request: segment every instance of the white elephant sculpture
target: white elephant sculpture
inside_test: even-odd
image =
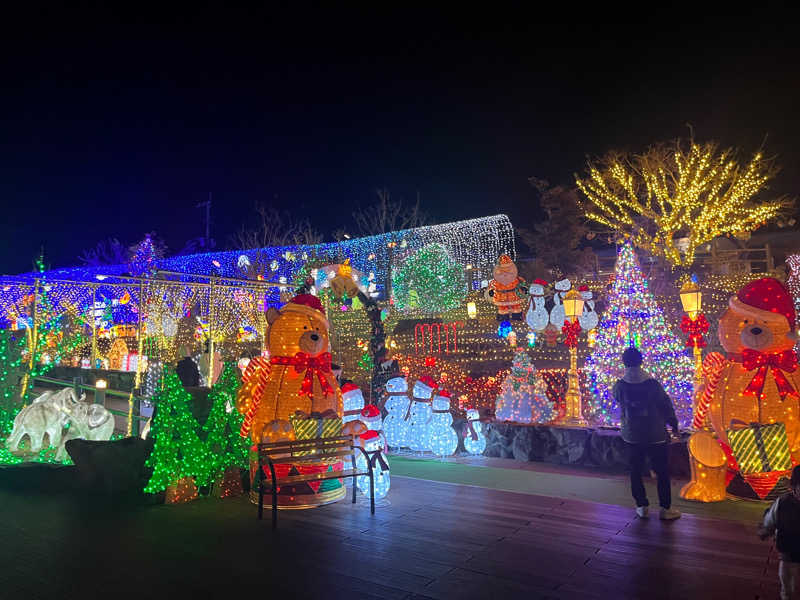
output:
[[[26,434],[30,440],[30,450],[37,453],[42,449],[45,433],[49,440],[49,445],[58,447],[61,443],[63,429],[67,422],[69,410],[85,398],[85,394],[78,399],[73,388],[65,388],[57,392],[51,391],[45,392],[34,400],[31,405],[25,407],[17,414],[11,434],[6,441],[6,445],[9,450],[14,451],[19,449],[19,445]]]
[[[66,411],[70,426],[65,437],[59,446],[55,458],[62,461],[66,455],[65,443],[72,439],[83,439],[97,441],[109,440],[114,432],[115,422],[113,414],[101,405],[80,402]]]

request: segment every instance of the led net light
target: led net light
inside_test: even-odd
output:
[[[380,285],[384,283],[389,256],[389,242],[396,244],[392,251],[392,262],[399,262],[416,251],[430,244],[441,244],[453,260],[460,265],[471,265],[473,273],[479,278],[490,278],[494,262],[501,253],[516,257],[513,228],[508,217],[503,214],[423,227],[331,243],[239,250],[150,259],[152,270],[240,278],[244,276],[243,268],[258,261],[268,264],[275,281],[282,277],[291,282],[295,273],[311,258],[329,258],[334,262],[349,257],[353,267],[364,273],[374,272]],[[98,267],[77,267],[52,270],[44,274],[52,280],[96,281],[99,276],[109,281],[132,274],[131,263]],[[278,301],[276,289],[269,299]],[[36,274],[30,273],[24,275],[31,278]],[[4,305],[0,293],[0,308]]]

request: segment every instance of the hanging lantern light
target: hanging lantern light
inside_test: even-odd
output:
[[[476,303],[474,302],[468,302],[467,305],[467,313],[469,318],[471,319],[475,319],[477,315],[477,310]]]
[[[680,297],[683,309],[689,316],[690,318],[694,319],[702,309],[702,294],[698,285],[695,281],[689,280],[680,288]]]
[[[580,293],[574,290],[570,290],[564,298],[563,302],[564,306],[565,318],[571,323],[577,319],[582,314],[583,310],[584,301]]]

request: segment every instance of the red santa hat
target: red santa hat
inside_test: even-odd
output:
[[[750,282],[740,290],[736,296],[730,299],[729,306],[735,311],[758,318],[764,318],[763,311],[781,315],[786,318],[793,332],[796,328],[796,315],[792,298],[787,289],[781,282],[773,278],[762,278]]]
[[[586,285],[581,285],[578,289],[579,292],[585,292],[589,291],[589,287]]]
[[[378,408],[373,404],[367,404],[361,411],[361,416],[365,418],[374,418],[380,416],[380,412]]]
[[[432,389],[437,389],[438,385],[432,377],[428,375],[422,375],[418,381],[426,385]]]
[[[538,278],[533,281],[534,284],[537,284],[545,287],[549,285],[548,282],[540,278]]]
[[[379,435],[377,431],[373,430],[368,430],[360,435],[360,440],[364,441],[365,442],[373,439],[378,438]]]
[[[437,394],[438,396],[448,398],[448,399],[451,398],[451,395],[447,390],[443,389],[437,392]]]
[[[343,396],[356,392],[360,392],[360,388],[350,381],[341,386],[341,389]]]
[[[325,325],[326,329],[329,327],[324,308],[319,298],[311,294],[299,294],[290,299],[281,311],[300,312],[312,318],[319,320]]]

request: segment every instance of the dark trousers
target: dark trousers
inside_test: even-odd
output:
[[[649,506],[644,485],[642,480],[646,456],[650,457],[651,465],[657,476],[657,486],[660,506],[667,509],[671,507],[671,491],[668,464],[668,443],[654,444],[637,444],[627,443],[629,454],[631,471],[630,475],[632,495],[636,502],[637,507]]]

